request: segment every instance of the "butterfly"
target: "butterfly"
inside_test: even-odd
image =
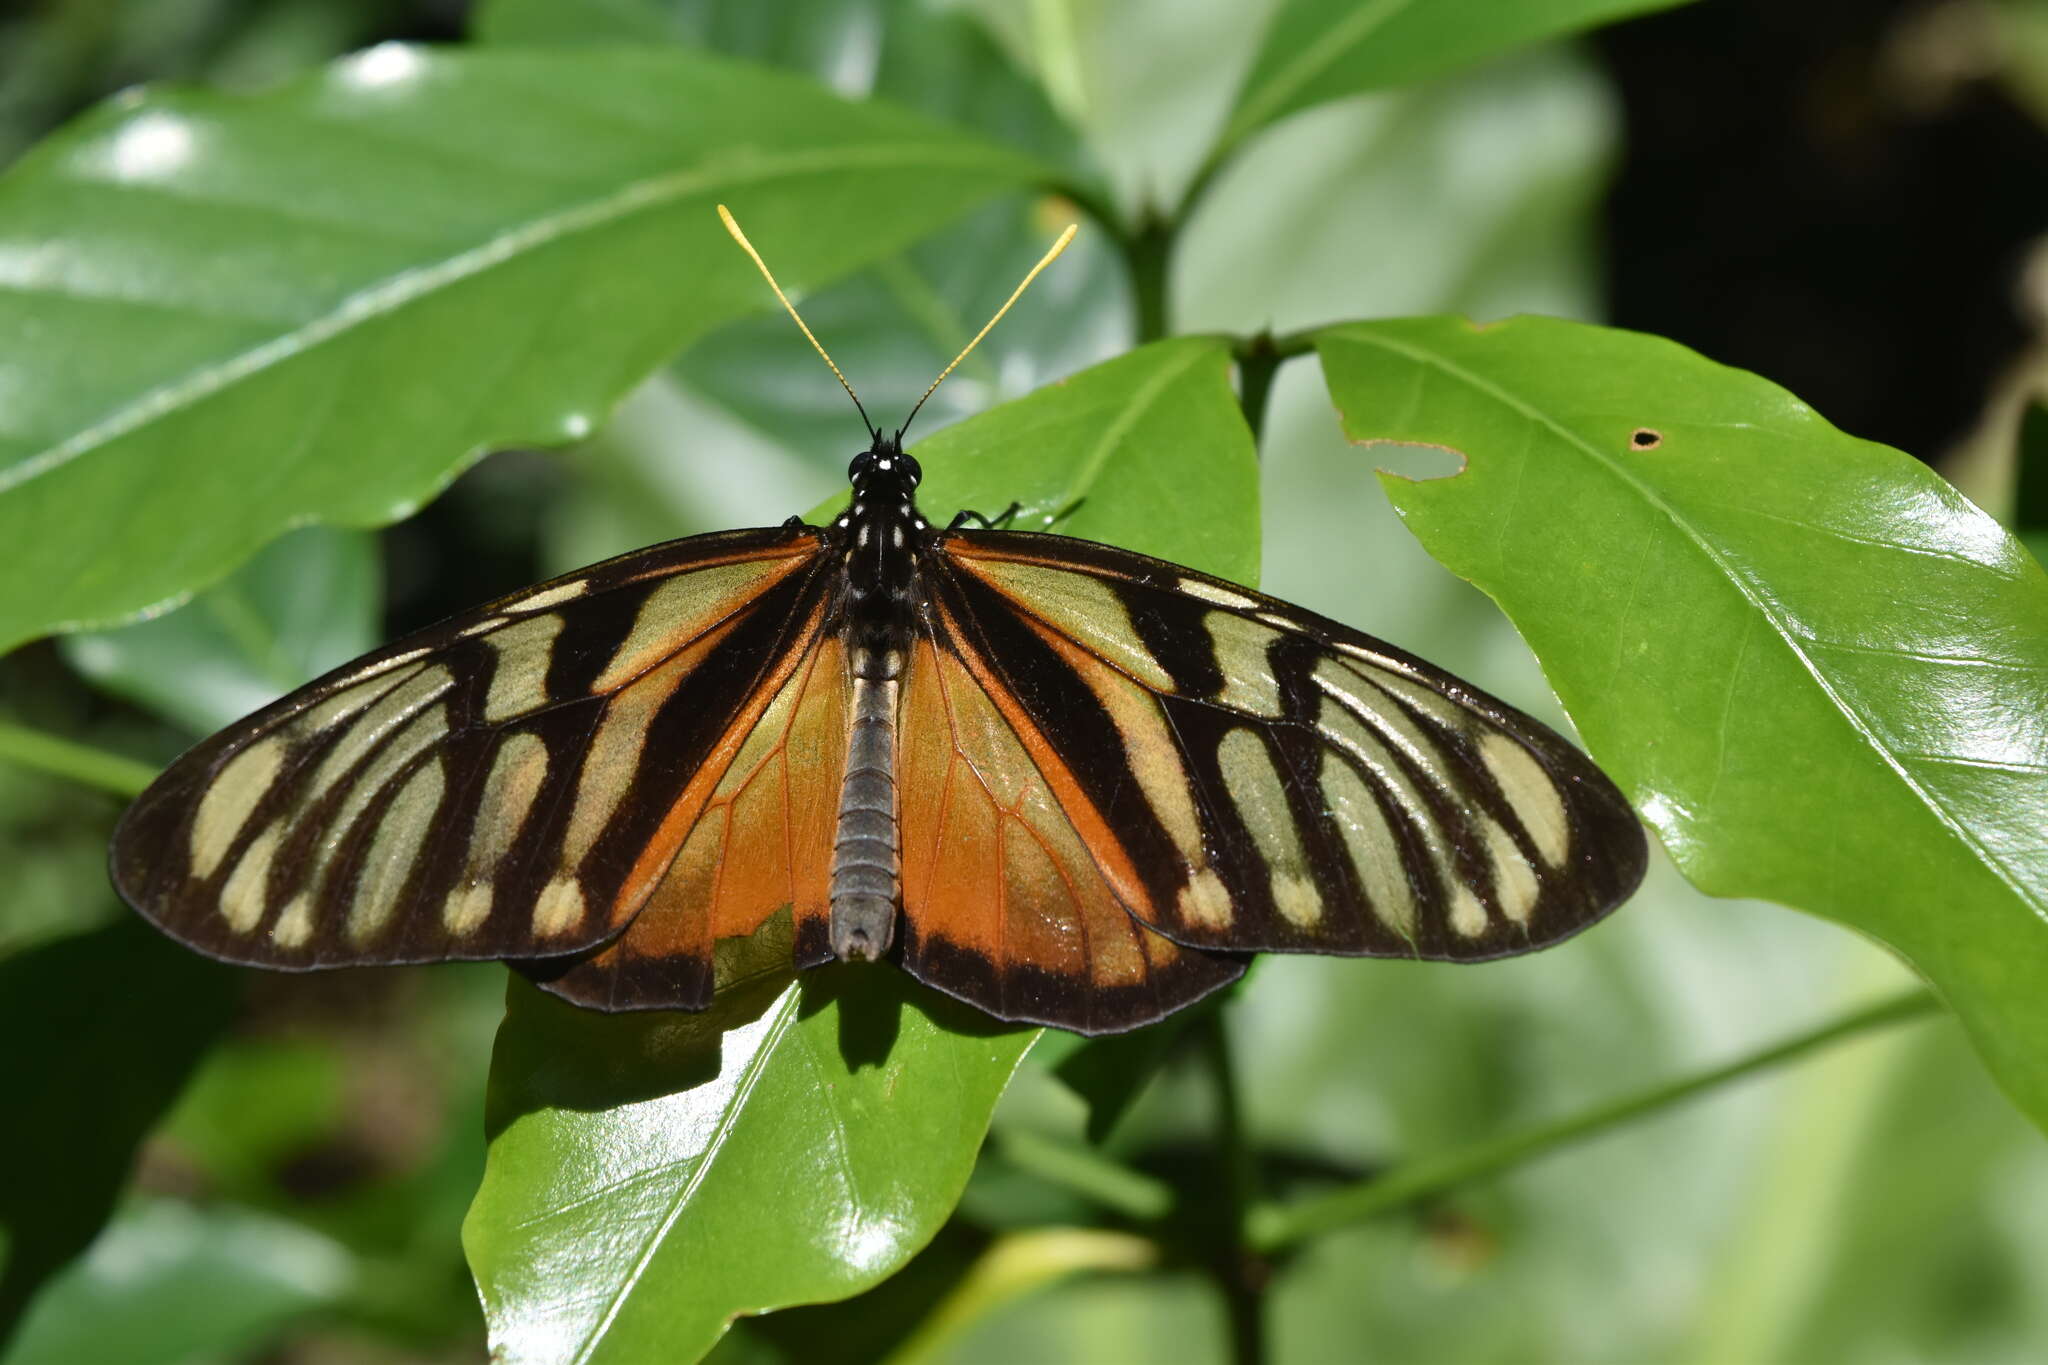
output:
[[[919,462],[860,412],[871,442],[850,464],[851,503],[835,521],[698,535],[632,552],[491,602],[351,662],[205,740],[176,760],[127,810],[112,841],[111,875],[125,899],[173,938],[230,962],[285,969],[507,959],[565,1000],[602,1010],[705,1009],[717,988],[716,949],[781,922],[792,967],[891,956],[915,978],[1003,1020],[1109,1034],[1154,1021],[1236,980],[1257,951],[1482,961],[1568,938],[1622,902],[1642,879],[1647,845],[1626,799],[1589,759],[1542,723],[1404,651],[1270,596],[1159,559],[963,514],[941,529],[918,512]],[[851,389],[723,206],[727,226],[851,396]],[[977,343],[1074,234],[1071,227],[975,339]]]

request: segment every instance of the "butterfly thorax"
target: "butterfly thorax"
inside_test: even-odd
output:
[[[899,435],[881,436],[851,463],[852,502],[830,529],[842,562],[838,620],[851,674],[849,740],[840,798],[831,883],[830,941],[838,958],[878,958],[890,948],[900,899],[900,849],[895,771],[896,731],[903,672],[910,653],[921,598],[916,553],[930,526],[916,509],[914,493],[922,473],[915,459],[903,452]]]

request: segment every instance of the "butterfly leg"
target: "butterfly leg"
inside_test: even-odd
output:
[[[972,522],[984,529],[1006,529],[1023,509],[1020,502],[1014,501],[995,518],[991,519],[977,512],[963,509],[956,514],[947,527],[949,531],[958,530]]]

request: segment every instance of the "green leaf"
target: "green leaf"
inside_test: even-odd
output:
[[[90,1361],[119,1361],[126,1365],[170,1365],[261,1358],[259,1348],[280,1326],[312,1310],[335,1305],[348,1291],[359,1267],[346,1249],[317,1232],[275,1216],[229,1205],[198,1208],[163,1199],[148,1199],[124,1210],[86,1256],[54,1281],[29,1315],[3,1365],[70,1365]]]
[[[126,915],[126,910],[107,894],[106,839],[123,802],[94,787],[23,766],[12,756],[24,742],[47,742],[51,736],[0,717],[0,869],[4,869],[7,893],[0,900],[0,961],[41,942],[61,938]],[[133,764],[135,777],[145,782],[155,774],[150,765]]]
[[[0,451],[0,530],[16,570],[0,582],[0,648],[53,629],[103,624],[215,581],[278,531],[307,520],[367,527],[403,515],[489,446],[566,441],[588,432],[624,391],[685,342],[763,302],[761,284],[710,212],[726,198],[787,283],[801,290],[895,251],[984,198],[1042,176],[1038,164],[976,137],[878,103],[848,104],[806,81],[703,55],[655,49],[447,53],[387,44],[349,58],[308,80],[246,98],[173,91],[110,102],[26,158],[0,185],[0,282],[17,292],[0,346],[0,387],[13,396]]]
[[[2012,528],[2037,559],[2048,565],[2048,405],[2037,399],[2027,403],[2020,417],[2014,449],[2015,470],[2012,503]]]
[[[126,917],[105,928],[29,949],[0,962],[0,1091],[7,1099],[9,1117],[0,1129],[0,1217],[5,1260],[0,1267],[0,1341],[16,1321],[38,1285],[90,1242],[112,1210],[117,1193],[127,1181],[136,1146],[178,1093],[202,1054],[229,1022],[239,995],[231,972],[168,942],[136,918]]]
[[[66,660],[91,681],[197,733],[209,733],[368,650],[378,642],[379,567],[374,537],[366,533],[310,526],[265,546],[240,570],[174,612],[116,630],[78,633],[59,642]]]
[[[1619,111],[1606,74],[1586,55],[1560,45],[1540,48],[1458,77],[1312,111],[1263,137],[1256,153],[1233,160],[1210,189],[1175,258],[1174,316],[1185,331],[1283,332],[1349,318],[1457,311],[1490,318],[1522,311],[1587,317],[1599,312],[1597,223],[1620,137]],[[1349,499],[1323,505],[1333,515],[1351,515]]]
[[[1286,0],[1272,21],[1239,94],[1221,142],[1227,148],[1261,127],[1314,104],[1438,77],[1534,42],[1680,4],[1687,0]]]
[[[910,1257],[943,1223],[970,1171],[992,1107],[1036,1031],[995,1031],[972,1010],[917,988],[892,969],[845,968],[812,973],[800,987],[772,982],[727,993],[705,1014],[604,1015],[578,1010],[516,982],[493,1070],[491,1150],[483,1186],[465,1227],[465,1242],[485,1300],[494,1358],[511,1361],[696,1359],[738,1314],[848,1296],[877,1282]]]
[[[926,471],[918,499],[925,516],[941,525],[961,508],[996,517],[1014,500],[1020,505],[1016,529],[1051,529],[1165,558],[1252,585],[1258,578],[1258,472],[1256,450],[1231,386],[1229,348],[1216,337],[1187,337],[1152,343],[933,435],[912,448]],[[813,519],[835,515],[843,496],[821,507]]]
[[[472,41],[491,44],[592,45],[619,43],[666,43],[699,37],[700,6],[671,6],[652,0],[484,0],[474,8],[469,30]]]
[[[1848,924],[1891,946],[1941,991],[2010,1095],[2038,1123],[2048,1123],[2048,741],[2040,684],[2048,669],[2048,576],[2000,527],[1923,466],[1896,451],[1845,436],[1781,389],[1655,338],[1532,317],[1484,328],[1440,317],[1331,327],[1317,338],[1331,390],[1353,439],[1442,444],[1465,453],[1464,473],[1419,484],[1382,476],[1396,509],[1435,557],[1497,599],[1530,643],[1594,754],[1625,789],[1691,880],[1714,895],[1768,898]]]
[[[690,1358],[708,1348],[734,1315],[849,1296],[889,1275],[933,1235],[958,1200],[996,1101],[1036,1030],[1007,1030],[889,970],[827,965],[794,986],[773,975],[724,991],[708,1013],[607,1016],[575,1010],[517,985],[493,1067],[490,1166],[464,1235],[492,1325],[493,1347],[507,1360]],[[1231,391],[1227,347],[1213,338],[1159,342],[951,428],[916,447],[927,474],[920,505],[936,521],[963,504],[998,512],[1014,497],[1033,510],[1076,507],[1061,527],[1250,580],[1257,572],[1256,453]]]
[[[477,11],[477,32],[495,42],[584,43],[626,36],[691,44],[804,72],[844,93],[878,96],[1030,151],[1087,179],[1085,154],[1074,134],[974,15],[913,0],[803,0],[770,9],[742,0],[490,0]],[[767,438],[784,447],[768,458],[820,470],[827,487],[837,484],[859,429],[850,404],[808,347],[793,346],[790,322],[777,309],[731,323],[685,352],[669,371],[680,386],[638,394],[628,441],[608,432],[601,459],[638,488],[612,511],[601,505],[609,489],[572,491],[564,566],[682,531],[782,518],[812,498],[777,503],[760,485],[761,459],[751,452],[748,480],[718,479],[689,467],[704,446],[728,450]],[[994,311],[1073,212],[1011,195],[983,207],[907,251],[800,301],[803,314],[879,422],[900,421],[933,378]],[[1120,262],[1103,233],[1085,230],[1056,267],[1033,287],[920,413],[919,429],[928,433],[1126,347],[1128,306]]]
[[[471,25],[477,40],[496,44],[583,45],[628,42],[684,44],[807,74],[845,95],[885,98],[1063,164],[1078,164],[1081,154],[1073,133],[1060,119],[1036,84],[1022,74],[975,15],[925,0],[789,0],[769,8],[748,0],[483,0]]]

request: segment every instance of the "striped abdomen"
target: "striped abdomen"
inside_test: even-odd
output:
[[[898,822],[895,777],[895,742],[900,681],[897,677],[871,677],[857,659],[852,682],[852,716],[847,763],[842,785],[830,886],[830,938],[833,951],[841,960],[879,958],[891,945],[900,892]]]

